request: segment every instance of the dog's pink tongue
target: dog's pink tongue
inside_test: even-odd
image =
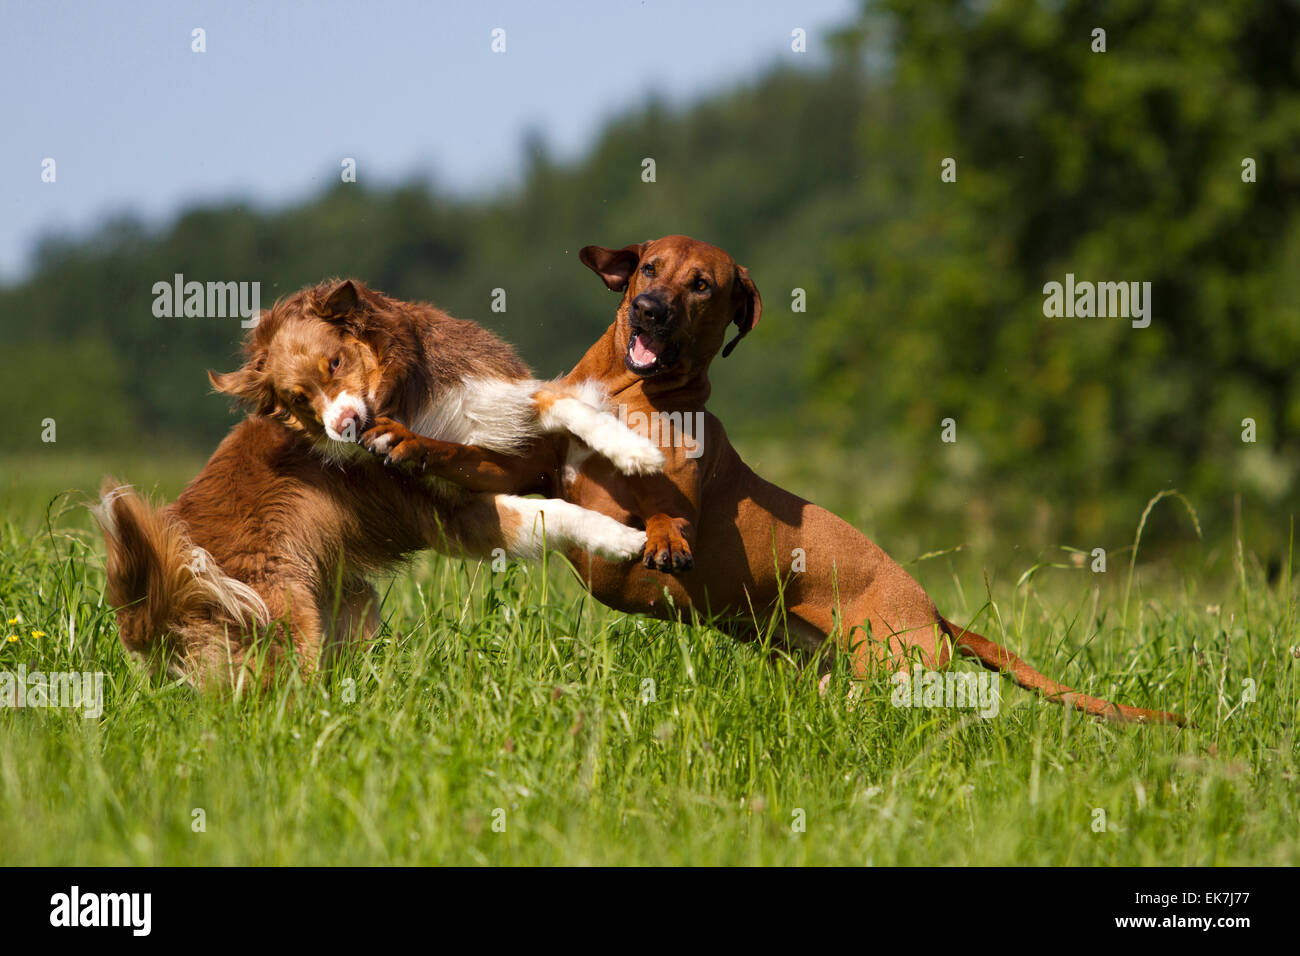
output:
[[[632,340],[630,352],[632,358],[635,363],[642,366],[651,365],[657,360],[657,353],[648,342],[645,334],[639,333]]]

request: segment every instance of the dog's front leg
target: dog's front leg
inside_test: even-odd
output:
[[[426,437],[413,432],[395,420],[382,417],[360,437],[361,444],[384,459],[384,463],[427,476],[445,479],[472,491],[481,492],[525,494],[544,489],[550,469],[545,460],[547,449],[539,442],[525,455],[507,455],[477,446],[460,444]]]
[[[695,565],[694,552],[698,512],[698,490],[697,469],[676,470],[672,476],[665,474],[635,479],[631,481],[638,512],[644,519],[647,537],[642,562],[647,568],[675,574],[690,571]]]

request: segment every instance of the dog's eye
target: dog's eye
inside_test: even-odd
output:
[[[655,278],[655,268],[653,264],[648,263],[642,266],[641,271],[644,276],[648,278]]]
[[[709,283],[704,278],[697,278],[693,285],[695,291],[702,293],[708,291],[710,287]]]
[[[331,373],[336,372],[341,363],[341,355],[333,358],[329,364],[329,369]]]

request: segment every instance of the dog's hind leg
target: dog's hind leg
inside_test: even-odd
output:
[[[282,594],[265,593],[270,617],[269,623],[252,626],[228,619],[216,620],[187,632],[186,677],[203,689],[232,689],[236,692],[267,688],[285,660],[295,659],[300,675],[308,677],[319,669],[325,632],[323,625],[324,615],[309,586],[298,584],[288,586]]]

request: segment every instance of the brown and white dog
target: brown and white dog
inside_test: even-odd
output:
[[[597,406],[602,396],[593,387],[548,387],[533,380],[508,345],[475,323],[453,319],[430,307],[397,302],[348,280],[302,290],[265,312],[245,343],[247,363],[234,373],[209,375],[217,388],[253,405],[256,412],[235,427],[203,469],[172,505],[156,510],[129,489],[109,479],[96,512],[107,541],[108,600],[116,606],[122,643],[154,667],[204,686],[240,685],[257,671],[267,680],[278,662],[292,654],[309,673],[344,642],[372,637],[379,626],[376,595],[366,577],[423,548],[484,559],[500,552],[512,557],[539,558],[544,548],[593,550],[615,561],[636,557],[644,549],[645,533],[563,501],[478,493],[393,472],[355,444],[356,434],[382,411],[407,417],[436,434],[480,442],[490,466],[522,450],[544,430],[572,426],[628,470],[644,474],[663,462],[659,451]]]
[[[538,382],[507,344],[475,322],[454,318],[430,305],[396,300],[350,279],[325,282],[296,294],[260,321],[247,342],[248,362],[234,373],[208,373],[216,390],[235,396],[260,413],[274,415],[302,430],[331,459],[365,454],[356,444],[364,431],[386,416],[401,421],[420,434],[454,444],[474,445],[504,456],[518,454],[544,433],[571,432],[625,474],[646,474],[661,470],[665,457],[651,442],[626,428],[607,411],[605,396],[595,382]]]
[[[1184,723],[1176,714],[1112,704],[1057,683],[994,642],[950,623],[938,612],[925,590],[875,543],[834,514],[763,479],[746,465],[729,441],[721,422],[704,408],[710,393],[709,366],[720,349],[724,356],[759,323],[762,301],[746,270],[721,249],[683,236],[671,236],[614,250],[589,245],[580,252],[581,261],[622,297],[615,321],[566,378],[569,383],[597,381],[612,402],[622,406],[627,421],[685,421],[702,414],[703,434],[694,436],[695,455],[684,442],[662,447],[669,458],[661,474],[622,476],[581,442],[560,434],[536,445],[529,459],[515,461],[516,473],[505,482],[487,471],[476,474],[475,488],[518,487],[538,473],[551,477],[534,488],[648,530],[642,563],[614,562],[575,551],[570,555],[594,596],[615,609],[671,619],[695,612],[738,638],[755,638],[775,613],[790,645],[816,649],[830,637],[851,656],[855,675],[865,678],[877,664],[897,672],[917,658],[927,667],[944,667],[955,650],[1058,703],[1116,720]],[[390,462],[450,473],[453,460],[445,451],[394,423],[382,423],[367,439],[387,450]],[[459,476],[473,471],[464,459],[454,462]],[[738,333],[724,349],[724,338],[733,324]]]

